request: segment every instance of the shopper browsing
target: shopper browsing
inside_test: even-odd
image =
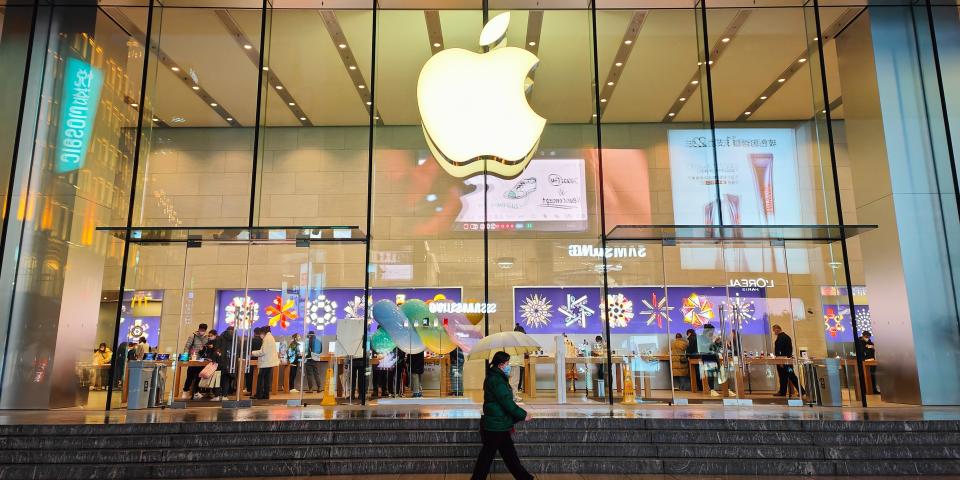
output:
[[[271,332],[271,326],[263,326],[260,331],[260,336],[262,339],[262,345],[260,349],[252,352],[252,355],[258,359],[257,393],[251,398],[262,400],[269,400],[272,384],[274,371],[279,365],[279,356],[276,341]]]

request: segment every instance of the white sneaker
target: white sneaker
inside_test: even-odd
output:
[[[722,395],[715,390],[710,390],[710,396],[713,397],[718,397]]]
[[[195,394],[194,393],[193,399],[195,400],[199,400],[203,398],[203,395],[199,393]]]
[[[737,396],[737,392],[733,390],[729,390],[728,392],[728,396],[732,398],[738,397]]]
[[[223,399],[224,398],[220,396],[216,396],[211,398],[211,401],[222,401]]]
[[[299,391],[297,389],[293,388],[291,389],[290,389],[289,393],[299,393]]]

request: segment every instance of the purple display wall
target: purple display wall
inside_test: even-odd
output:
[[[699,330],[708,323],[728,330],[737,324],[743,334],[766,334],[768,330],[766,296],[765,288],[721,287],[669,287],[665,295],[663,287],[629,286],[609,288],[607,305],[610,310],[611,334],[648,334],[682,332],[689,328]],[[601,334],[605,310],[600,287],[516,287],[514,291],[514,320],[532,334]]]
[[[278,296],[281,297],[280,309],[286,306],[290,307],[286,312],[295,314],[296,318],[284,322],[278,321],[271,327],[273,334],[283,336],[312,331],[325,335],[336,335],[336,320],[346,318],[364,318],[363,288],[333,288],[323,290],[313,290],[308,293],[297,290],[290,290],[285,293],[278,289],[241,289],[219,290],[216,296],[217,306],[215,328],[219,331],[234,323],[241,308],[245,295],[256,304],[248,310],[253,313],[253,326],[269,325],[272,315],[268,310],[274,303]],[[371,289],[371,296],[374,302],[383,299],[394,301],[401,299],[419,299],[425,301],[432,300],[438,295],[442,295],[447,299],[457,302],[461,301],[461,287],[453,288],[393,288]]]
[[[162,310],[163,290],[136,291],[124,291],[123,296],[122,311],[120,321],[120,337],[118,342],[138,342],[140,337],[146,338],[148,344],[155,349],[159,343],[159,334],[162,317]]]

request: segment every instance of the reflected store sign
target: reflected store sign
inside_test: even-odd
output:
[[[642,258],[646,257],[646,246],[614,247],[597,248],[595,245],[584,244],[586,245],[569,245],[567,251],[569,257],[616,258]]]
[[[60,124],[58,132],[55,173],[66,173],[82,168],[91,142],[92,132],[103,83],[102,71],[77,58],[68,58],[65,67],[63,89],[61,97]]]

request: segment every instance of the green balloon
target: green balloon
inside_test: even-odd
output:
[[[394,342],[386,331],[382,328],[378,328],[372,336],[370,340],[372,349],[378,353],[386,353],[397,347]]]

